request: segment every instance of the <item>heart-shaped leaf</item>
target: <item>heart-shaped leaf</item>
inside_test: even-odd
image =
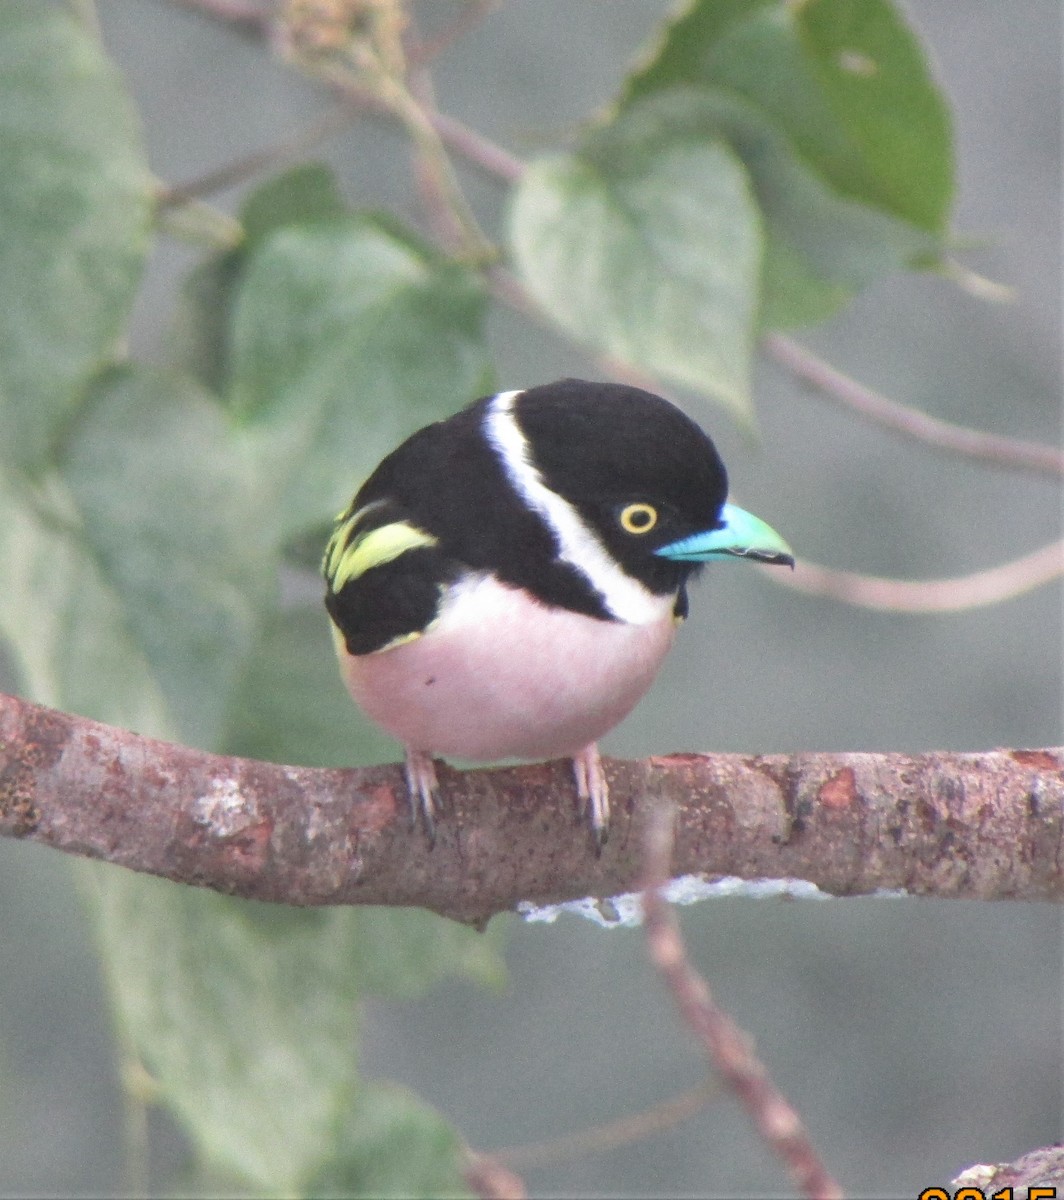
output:
[[[37,700],[141,731],[204,745],[217,744],[222,718],[270,592],[271,560],[262,532],[255,480],[240,440],[220,407],[185,379],[146,369],[132,368],[110,373],[94,385],[65,437],[56,469],[32,489],[16,472],[0,484],[0,624],[25,687]]]
[[[743,166],[723,142],[675,138],[664,144],[646,141],[642,125],[634,126],[622,117],[575,152],[532,163],[516,189],[510,219],[510,242],[522,280],[544,310],[572,337],[644,370],[711,396],[742,417],[750,416],[749,374],[756,322],[762,246],[760,220]]]
[[[0,277],[4,282],[4,301],[0,308],[0,460],[40,472],[59,424],[78,402],[81,387],[112,355],[129,314],[147,248],[150,211],[150,179],[133,107],[97,41],[63,4],[38,0],[5,0],[0,6],[0,219]]]
[[[332,222],[282,228],[267,237],[248,263],[238,294],[232,344],[232,405],[260,450],[260,472],[271,481],[282,534],[291,535],[335,513],[382,457],[422,424],[452,413],[486,389],[490,375],[483,343],[484,293],[475,276],[372,220],[354,217]]]

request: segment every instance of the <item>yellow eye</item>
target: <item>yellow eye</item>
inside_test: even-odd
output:
[[[648,533],[656,526],[658,519],[657,509],[646,503],[634,503],[626,506],[619,514],[619,522],[624,531],[633,535],[642,535]]]

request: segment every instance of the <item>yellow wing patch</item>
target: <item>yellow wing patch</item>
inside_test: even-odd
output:
[[[413,548],[437,546],[438,538],[405,521],[397,521],[368,531],[355,537],[347,544],[361,517],[365,515],[368,505],[338,526],[328,544],[323,565],[325,575],[334,591],[339,591],[344,585],[357,579],[369,570],[392,561]]]
[[[352,539],[357,526],[366,516],[383,506],[384,501],[376,500],[355,511],[350,506],[338,513],[335,519],[335,527],[326,547],[322,565],[323,574],[332,583],[340,562]]]

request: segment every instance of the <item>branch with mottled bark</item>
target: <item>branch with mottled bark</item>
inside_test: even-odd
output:
[[[933,1194],[936,1198],[940,1190],[943,1196],[960,1195],[963,1188],[971,1195],[1013,1197],[1018,1200],[1036,1196],[1041,1200],[1049,1200],[1062,1194],[1060,1190],[1064,1185],[1064,1148],[1060,1144],[1034,1150],[1009,1163],[987,1164],[972,1166],[951,1181],[950,1189],[934,1189]]]
[[[678,813],[671,873],[809,881],[827,893],[849,895],[888,890],[951,898],[1064,900],[1064,749],[921,754],[811,753],[776,755],[675,754],[638,761],[607,760],[613,815],[610,838],[600,858],[575,814],[569,766],[561,763],[461,772],[440,765],[445,810],[434,849],[409,823],[405,784],[399,766],[323,770],[227,757],[154,740],[9,696],[0,696],[0,834],[239,896],[296,905],[365,904],[418,905],[463,921],[480,922],[523,901],[544,904],[631,892],[639,886],[646,825],[657,804],[674,804]]]

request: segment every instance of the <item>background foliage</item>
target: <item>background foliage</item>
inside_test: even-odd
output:
[[[0,263],[9,294],[0,319],[0,677],[36,699],[161,736],[285,761],[352,763],[394,756],[394,748],[356,721],[336,676],[316,584],[307,579],[326,521],[385,450],[408,431],[491,387],[603,371],[580,344],[660,374],[720,441],[738,491],[812,559],[903,577],[955,575],[1017,555],[1054,536],[1060,520],[1053,486],[912,449],[800,395],[776,369],[752,363],[758,333],[834,319],[810,337],[840,365],[927,410],[972,425],[1057,440],[1056,274],[1059,161],[1055,5],[922,2],[698,3],[669,27],[660,3],[504,5],[434,67],[440,103],[530,162],[519,184],[461,176],[479,218],[562,337],[491,302],[475,235],[446,256],[418,231],[401,130],[360,121],[319,151],[324,163],[277,168],[220,198],[239,228],[200,209],[159,211],[156,189],[275,141],[323,105],[321,88],[233,31],[173,5],[99,1],[103,50],[81,4],[9,0],[0,10]],[[638,935],[577,925],[513,926],[506,994],[470,985],[501,982],[497,921],[487,938],[418,912],[305,913],[247,905],[101,869],[81,876],[103,962],[102,988],[64,865],[28,848],[1,845],[0,1192],[111,1192],[124,1181],[275,1192],[437,1193],[459,1188],[450,1119],[478,1148],[532,1140],[635,1109],[698,1081],[698,1067],[641,957]],[[1050,911],[893,901],[794,906],[733,901],[690,914],[689,933],[721,996],[748,1028],[853,1193],[916,1192],[971,1161],[1009,1157],[1057,1136],[1058,924]],[[685,652],[609,749],[914,749],[1051,743],[1059,739],[1059,614],[1050,591],[958,618],[913,618],[835,609],[720,571],[697,594]],[[718,1103],[685,1133],[527,1174],[535,1190],[762,1194],[781,1185],[736,1113]],[[969,263],[1019,288],[1016,305],[990,308],[937,275],[899,275],[956,255],[952,223],[989,243]],[[112,1002],[126,1084],[124,1150],[103,1014],[103,990]],[[192,248],[159,232],[179,224],[210,242]]]

